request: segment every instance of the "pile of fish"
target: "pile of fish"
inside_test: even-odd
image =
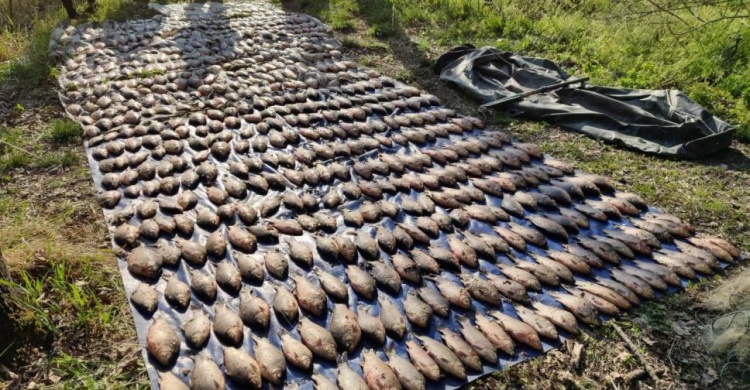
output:
[[[60,96],[69,115],[83,126],[91,168],[110,229],[153,383],[164,389],[209,389],[293,386],[321,389],[451,388],[552,347],[588,326],[682,286],[684,280],[711,274],[741,257],[736,247],[719,238],[696,236],[690,224],[648,207],[637,195],[618,191],[609,178],[577,172],[572,165],[544,155],[535,144],[515,142],[506,134],[440,105],[437,98],[343,59],[326,26],[309,16],[285,13],[266,3],[218,4],[160,6],[161,14],[146,20],[65,27],[55,31],[49,48],[61,59]]]

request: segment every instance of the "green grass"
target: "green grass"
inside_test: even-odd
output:
[[[68,144],[80,139],[81,135],[80,127],[67,120],[55,120],[50,123],[49,128],[42,136],[42,143],[24,133],[22,128],[9,128],[0,126],[0,175],[4,174],[19,168],[36,169],[46,169],[55,167],[64,168],[69,168],[78,164],[80,160],[77,151],[56,148],[62,144]]]
[[[78,123],[65,119],[55,119],[50,122],[48,132],[44,135],[44,139],[56,144],[68,144],[80,141],[82,138],[82,128]]]
[[[355,14],[365,20],[368,26],[364,33],[376,37],[387,37],[402,30],[428,40],[433,50],[470,42],[478,46],[487,45],[527,55],[551,58],[572,73],[590,76],[592,84],[652,89],[673,88],[680,89],[718,116],[732,123],[737,128],[736,139],[750,143],[750,30],[747,16],[739,20],[727,19],[704,25],[700,22],[720,18],[722,12],[736,9],[742,15],[750,15],[750,3],[739,0],[675,11],[673,16],[663,12],[651,12],[654,6],[647,0],[610,1],[604,0],[572,0],[533,2],[518,0],[334,0],[327,2],[313,2],[297,1],[304,11],[318,15],[336,29],[347,30]],[[675,0],[658,0],[658,5],[678,6],[684,3]]]

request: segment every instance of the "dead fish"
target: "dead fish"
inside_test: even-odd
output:
[[[739,251],[733,246],[726,241],[715,238],[701,238],[691,237],[687,239],[690,244],[710,252],[713,256],[720,260],[730,263],[734,263],[734,258],[739,256],[734,256],[735,253],[739,254]]]
[[[650,285],[641,279],[633,276],[622,271],[614,268],[610,270],[611,278],[623,284],[636,293],[640,297],[646,299],[654,299],[654,292]]]
[[[656,223],[650,222],[650,220],[641,219],[637,218],[633,218],[629,220],[636,228],[641,229],[650,233],[657,237],[659,241],[670,242],[674,241],[672,235],[668,232],[666,228]]]
[[[540,351],[542,350],[542,345],[537,332],[529,325],[515,318],[500,312],[494,311],[489,313],[493,317],[495,318],[502,327],[512,338],[518,342]]]
[[[324,206],[328,208],[334,208],[338,206],[342,203],[342,200],[338,192],[334,191],[330,191],[323,196],[322,201]]]
[[[357,321],[362,333],[379,345],[381,345],[385,343],[386,332],[384,324],[378,318],[371,315],[363,306],[359,305],[357,313],[358,315]]]
[[[590,302],[582,298],[565,293],[551,292],[550,295],[569,311],[582,321],[590,325],[596,325],[600,324],[596,309],[594,307]]]
[[[558,187],[554,185],[541,185],[537,188],[539,192],[549,197],[558,203],[565,205],[571,205],[572,203],[571,195],[564,189]],[[570,188],[569,186],[565,188]],[[555,183],[559,184],[560,182]],[[580,195],[582,196],[582,192]]]
[[[639,305],[641,302],[639,297],[629,288],[623,284],[614,280],[606,278],[596,278],[596,283],[612,290],[629,301],[632,305]]]
[[[312,251],[308,245],[300,242],[297,240],[289,237],[284,239],[289,248],[288,249],[290,258],[298,264],[304,267],[309,268],[313,266],[313,255]]]
[[[369,390],[368,385],[355,371],[350,368],[347,362],[346,356],[343,356],[338,363],[338,385],[340,390]]]
[[[666,291],[668,287],[665,281],[664,281],[656,274],[648,270],[637,267],[623,265],[621,267],[622,271],[636,277],[642,279],[650,285],[653,289],[661,291]]]
[[[142,312],[150,315],[154,313],[158,306],[158,296],[155,289],[147,284],[139,282],[137,288],[132,292],[130,300],[136,308]]]
[[[235,225],[230,227],[228,232],[229,240],[233,248],[234,248],[247,253],[252,253],[256,251],[257,245],[257,238],[253,234],[246,230],[238,226]]]
[[[501,301],[500,295],[498,291],[489,280],[480,278],[478,275],[460,274],[461,280],[469,294],[475,299],[490,305],[496,306],[500,305]]]
[[[440,368],[447,373],[461,380],[466,380],[466,374],[465,369],[460,359],[453,351],[443,344],[432,339],[426,336],[415,336],[422,344],[429,355]]]
[[[328,232],[332,232],[336,230],[338,224],[335,218],[328,213],[323,211],[313,213],[313,217],[318,221],[318,225],[321,230]]]
[[[557,239],[567,242],[569,237],[565,228],[558,223],[548,218],[543,217],[536,215],[531,215],[526,217],[532,224],[545,233]]]
[[[680,260],[694,270],[702,273],[708,275],[713,274],[713,271],[709,265],[702,260],[696,257],[690,255],[686,253],[665,249],[661,249],[660,252],[665,256]]]
[[[366,260],[374,260],[380,258],[380,253],[378,245],[376,240],[372,238],[370,234],[364,230],[360,230],[355,239],[355,244],[362,255]]]
[[[376,287],[376,280],[361,268],[354,265],[349,265],[346,270],[350,285],[354,291],[361,295],[366,299],[371,300],[375,298],[377,292]]]
[[[478,260],[477,253],[471,247],[455,236],[452,235],[448,237],[448,242],[452,253],[455,258],[461,263],[473,268],[478,268]]]
[[[392,267],[382,261],[372,261],[366,263],[366,267],[369,271],[370,275],[376,280],[378,285],[382,288],[392,293],[397,294],[401,289],[401,279],[397,271]]]
[[[255,359],[245,352],[240,349],[226,346],[223,350],[224,360],[224,368],[227,375],[236,383],[244,386],[248,386],[256,390],[262,388],[262,379],[260,367]]]
[[[630,309],[632,305],[631,302],[613,290],[598,284],[579,280],[576,282],[576,286],[582,291],[595,296],[602,298],[615,305],[618,309],[625,310]]]
[[[225,388],[225,380],[222,371],[216,364],[208,353],[202,353],[195,359],[193,369],[190,376],[190,388],[200,390],[220,390]]]
[[[670,285],[677,287],[682,286],[682,282],[679,275],[674,272],[671,268],[657,263],[637,260],[634,262],[637,267],[646,270],[655,274],[665,282]]]
[[[339,253],[339,257],[349,264],[353,264],[357,262],[358,257],[357,252],[357,248],[354,242],[342,235],[335,237],[336,243],[338,247]]]
[[[720,265],[716,257],[710,252],[692,245],[682,241],[678,240],[674,242],[678,249],[682,252],[700,259],[706,263],[713,268],[720,268]],[[165,263],[167,263],[166,260],[165,256]]]
[[[397,244],[400,249],[408,250],[412,248],[414,244],[413,238],[404,230],[397,226],[392,230],[392,232]]]
[[[574,244],[564,245],[565,250],[569,253],[573,255],[577,256],[584,261],[588,265],[592,267],[601,268],[604,266],[603,262],[597,255],[590,251],[578,245]]]
[[[412,323],[422,328],[428,328],[430,320],[432,316],[432,311],[431,307],[417,296],[415,290],[411,290],[407,295],[404,301],[404,309],[407,319]]]
[[[528,290],[537,291],[541,291],[541,285],[539,279],[530,272],[516,266],[511,266],[503,264],[497,264],[503,274],[507,276],[510,279],[522,285]]]
[[[264,279],[264,265],[263,260],[255,256],[251,256],[236,252],[233,252],[233,256],[236,261],[241,277],[245,280],[256,283],[261,283]]]
[[[612,229],[603,230],[606,235],[623,243],[629,247],[633,251],[650,257],[652,251],[650,246],[645,242],[636,236]]]
[[[602,201],[587,199],[585,204],[589,205],[595,209],[600,211],[604,213],[607,217],[611,219],[618,220],[622,218],[622,214],[618,208],[609,203]],[[580,207],[576,207],[577,210],[584,212]]]
[[[544,304],[540,302],[532,302],[532,306],[539,315],[547,319],[558,327],[576,336],[580,332],[577,326],[576,317],[568,311]]]
[[[433,358],[413,340],[411,340],[406,342],[406,348],[410,359],[416,369],[425,377],[433,381],[439,381],[442,375],[440,369],[440,368]],[[398,365],[398,360],[393,363]]]
[[[303,276],[294,275],[290,277],[295,282],[294,294],[300,307],[316,316],[321,317],[326,313],[327,305],[326,295],[325,291],[311,282]]]
[[[182,334],[185,335],[185,341],[192,347],[196,349],[201,349],[206,343],[211,333],[211,321],[208,317],[208,315],[201,310],[197,309],[192,311],[193,313],[189,320],[185,321],[182,325]]]
[[[491,261],[495,261],[495,252],[492,246],[491,246],[482,238],[467,231],[462,231],[464,238],[464,242],[474,250],[478,256],[485,258]]]
[[[566,287],[566,291],[570,294],[578,298],[584,299],[588,302],[600,313],[613,316],[621,313],[617,306],[606,300],[594,294],[568,287]]]
[[[164,293],[164,297],[169,304],[179,310],[184,310],[188,307],[191,298],[190,287],[179,279],[175,274],[167,278],[167,284]]]
[[[661,246],[659,239],[653,234],[643,229],[625,226],[621,226],[618,228],[624,232],[624,233],[635,237],[639,239],[645,243],[650,247],[654,249],[659,249]]]
[[[180,344],[180,338],[164,317],[154,318],[154,320],[149,327],[146,342],[147,352],[162,366],[171,366],[176,360],[179,354]]]
[[[541,264],[527,261],[520,260],[516,262],[516,267],[529,272],[534,275],[534,277],[543,283],[552,286],[558,286],[560,283],[560,279],[558,275],[551,269]]]
[[[373,203],[367,202],[361,206],[359,210],[363,217],[365,221],[371,223],[379,221],[383,217],[383,213],[381,207],[377,203]]]
[[[286,322],[293,323],[297,321],[299,314],[299,306],[297,301],[291,292],[287,288],[282,285],[276,285],[275,288],[276,293],[274,297],[273,306],[274,310],[278,316],[285,320]]]
[[[397,306],[387,297],[381,295],[378,300],[380,307],[379,317],[384,326],[387,333],[391,334],[391,336],[397,339],[402,339],[406,331],[406,321]]]
[[[632,216],[637,216],[640,214],[640,210],[633,205],[631,203],[624,199],[619,198],[603,197],[603,202],[604,202],[614,207],[622,214],[626,214]]]
[[[217,338],[227,345],[238,346],[242,341],[244,334],[243,324],[239,316],[230,309],[224,302],[215,307],[215,314],[213,322],[213,331]]]
[[[445,267],[455,269],[457,270],[460,269],[460,264],[458,260],[451,251],[441,247],[433,245],[428,248],[428,256],[438,263],[439,263]],[[416,250],[411,252],[417,252]]]
[[[286,361],[295,366],[304,370],[309,371],[312,369],[313,357],[313,353],[302,342],[298,340],[287,331],[282,328],[279,331],[279,335],[281,342],[282,353],[286,359]]]
[[[331,333],[321,326],[304,317],[303,317],[300,322],[298,329],[303,343],[317,356],[330,361],[336,361],[336,343]]]
[[[335,304],[329,327],[338,347],[350,353],[354,351],[357,347],[361,338],[362,332],[357,320],[357,316],[344,304]]]
[[[278,242],[279,237],[279,233],[276,229],[269,225],[262,225],[259,224],[255,225],[247,226],[246,229],[252,234],[260,241],[274,243]]]
[[[315,267],[313,271],[317,277],[324,291],[333,299],[341,301],[346,301],[348,298],[348,291],[346,285],[340,279],[329,273]]]
[[[421,280],[421,274],[418,266],[412,259],[407,256],[400,254],[396,254],[391,257],[391,261],[396,271],[400,277],[415,284],[419,284]]]
[[[497,363],[498,357],[496,352],[497,348],[492,342],[485,337],[485,335],[476,328],[467,317],[461,316],[457,316],[457,321],[461,327],[461,334],[466,342],[476,353],[481,359],[489,363],[493,364]]]
[[[347,210],[345,209],[340,211],[344,219],[344,223],[348,226],[359,228],[364,224],[364,219],[361,213],[357,210]]]
[[[465,228],[470,222],[470,218],[469,214],[465,211],[457,208],[452,210],[449,215],[454,226]]]
[[[365,379],[366,382],[371,390],[401,390],[402,388],[398,378],[391,368],[378,357],[374,351],[370,350],[365,350],[362,355],[363,359],[361,363]]]
[[[515,346],[513,340],[497,322],[479,313],[475,313],[475,317],[476,325],[486,338],[498,349],[511,356],[514,356]]]
[[[253,336],[255,357],[261,372],[262,378],[276,385],[283,384],[286,373],[286,362],[283,353],[267,339]]]
[[[415,249],[411,251],[410,250],[409,254],[411,258],[417,265],[421,271],[432,274],[436,274],[440,272],[440,268],[436,260],[432,257],[426,253],[420,250]]]
[[[417,227],[429,236],[434,238],[438,236],[440,229],[439,225],[430,217],[423,216],[417,218],[416,221]]]
[[[127,257],[128,271],[134,275],[147,279],[154,279],[158,277],[161,272],[161,270],[163,259],[159,251],[150,248],[143,245],[132,250],[130,254]]]
[[[430,245],[430,238],[423,232],[418,228],[402,223],[397,223],[397,227],[401,229],[407,233],[413,240],[419,243],[426,245]],[[396,236],[396,237],[398,241],[398,236]],[[395,230],[394,233],[395,236]]]
[[[566,252],[554,250],[548,250],[546,253],[549,258],[563,265],[572,271],[580,274],[587,275],[591,274],[591,269],[589,265],[580,257],[576,255]]]
[[[255,295],[249,290],[243,290],[240,295],[239,315],[244,324],[252,328],[255,328],[263,330],[268,328],[270,321],[270,309],[267,302],[261,298]]]
[[[231,294],[235,294],[240,291],[242,284],[242,280],[241,275],[237,267],[233,263],[226,261],[222,261],[217,266],[215,274],[216,283],[225,291]]]
[[[441,295],[445,297],[452,305],[460,308],[466,310],[470,309],[471,305],[471,296],[465,288],[440,276],[430,277],[435,283]]]
[[[270,196],[261,202],[260,207],[260,213],[263,218],[268,218],[275,214],[279,209],[281,205],[281,197],[277,196]]]
[[[478,221],[486,223],[491,225],[495,224],[498,220],[498,216],[489,206],[475,204],[473,205],[463,207],[463,211],[467,213],[470,218]]]
[[[419,369],[408,360],[400,356],[392,348],[386,351],[386,354],[388,358],[388,364],[405,390],[425,390],[426,388],[424,375],[420,371]],[[433,361],[433,365],[437,368],[439,377],[439,367],[437,367]],[[407,350],[409,347],[407,343]]]
[[[160,389],[183,390],[189,390],[189,387],[180,379],[176,376],[170,372],[160,372],[158,382]]]
[[[321,374],[313,374],[312,377],[314,384],[314,390],[339,390],[338,386],[334,383]]]
[[[297,220],[289,219],[284,219],[266,218],[266,221],[275,229],[282,234],[290,235],[294,236],[298,236],[303,234],[304,230],[300,224]]]
[[[544,317],[535,313],[534,311],[525,307],[518,305],[520,306],[513,306],[520,320],[532,327],[540,336],[553,340],[557,340],[559,336],[554,324]]]
[[[524,303],[529,301],[529,297],[526,288],[521,284],[515,281],[500,275],[496,275],[489,272],[485,272],[484,275],[498,292],[507,298],[514,301]]]
[[[288,269],[288,262],[287,257],[279,252],[274,250],[267,252],[264,256],[264,261],[266,268],[270,274],[280,279],[285,279],[287,275]]]
[[[541,265],[549,269],[563,282],[572,283],[574,279],[571,270],[561,263],[553,260],[547,257],[539,255],[532,255],[535,261]]]
[[[509,213],[517,217],[522,218],[525,213],[523,206],[517,201],[513,197],[505,196],[502,201],[501,207]]]
[[[547,244],[545,236],[540,232],[534,229],[512,222],[509,225],[511,230],[521,236],[528,243],[542,248],[546,248]]]
[[[522,236],[514,231],[504,227],[496,226],[492,228],[496,233],[512,247],[520,251],[526,251],[526,242]]]
[[[606,243],[591,239],[580,236],[579,235],[576,239],[580,245],[584,248],[589,250],[595,254],[601,259],[611,264],[617,265],[621,263],[618,255],[612,247]]]
[[[608,216],[602,211],[589,205],[585,204],[574,204],[573,208],[587,217],[601,222],[605,222],[608,220]]]

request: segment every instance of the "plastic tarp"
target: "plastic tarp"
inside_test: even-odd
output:
[[[669,157],[695,159],[726,149],[731,143],[733,127],[712,114],[678,90],[651,90],[593,86],[578,87],[574,85],[504,104],[498,108],[527,120],[540,120],[588,135],[594,138],[620,145],[646,153]],[[546,59],[524,57],[490,47],[476,48],[471,45],[463,45],[454,48],[440,57],[434,67],[441,79],[452,83],[473,98],[485,103],[564,81],[569,78],[568,74],[553,62]]]

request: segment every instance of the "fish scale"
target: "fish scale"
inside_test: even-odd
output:
[[[154,386],[193,382],[210,386],[211,378],[227,373],[227,387],[285,383],[318,388],[450,388],[516,360],[524,348],[515,348],[514,340],[533,349],[546,349],[537,336],[556,342],[561,337],[542,325],[551,322],[572,333],[599,320],[594,311],[611,314],[652,298],[651,288],[680,285],[684,279],[710,273],[742,256],[732,244],[719,238],[695,237],[692,225],[651,208],[637,195],[618,191],[613,179],[576,172],[574,165],[545,156],[537,145],[515,142],[505,133],[443,106],[436,97],[346,60],[326,25],[304,14],[287,14],[264,2],[156,6],[160,18],[116,23],[59,27],[53,34],[50,49],[60,61],[60,98],[68,115],[82,125],[92,174],[117,253],[139,334],[151,359],[145,362]],[[188,329],[192,349],[188,350],[174,339]],[[386,344],[392,348],[388,354],[358,347]],[[204,338],[207,320],[217,337]],[[407,354],[414,367],[404,365]]]

